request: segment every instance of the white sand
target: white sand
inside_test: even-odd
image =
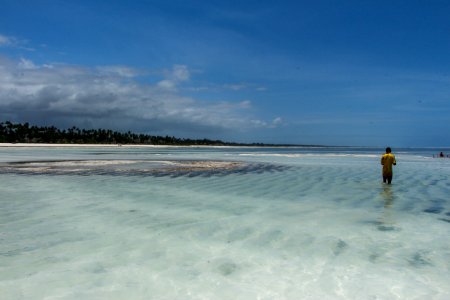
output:
[[[99,148],[103,147],[118,148],[116,147],[133,148],[243,148],[241,147],[250,148],[260,148],[257,146],[227,146],[223,145],[219,146],[207,145],[162,145],[140,144],[63,144],[33,143],[0,143],[0,148],[5,147],[47,147],[58,148],[62,147],[67,148],[88,148],[95,147]],[[284,147],[283,145],[279,147]],[[275,146],[272,147],[276,148]]]
[[[188,146],[156,145],[131,144],[121,145],[123,144],[56,144],[36,143],[0,143],[0,147],[112,147],[116,148],[117,147],[145,147],[154,148],[177,147],[190,147],[192,146]]]

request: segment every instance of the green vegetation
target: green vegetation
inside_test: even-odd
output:
[[[129,144],[174,145],[199,145],[222,146],[270,146],[266,144],[257,143],[251,144],[229,143],[218,140],[200,139],[183,139],[167,136],[155,136],[144,134],[137,134],[129,131],[125,133],[110,130],[100,129],[81,129],[74,127],[67,129],[61,130],[53,126],[49,127],[45,127],[31,126],[27,123],[21,124],[15,124],[7,121],[0,123],[0,143],[43,143],[66,144]]]

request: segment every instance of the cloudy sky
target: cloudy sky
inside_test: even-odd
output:
[[[60,127],[104,128],[180,137],[222,139],[227,141],[334,145],[399,146],[450,146],[450,1],[295,1],[159,0],[126,1],[108,0],[47,1],[0,0],[0,121],[28,122],[37,125],[54,125]]]

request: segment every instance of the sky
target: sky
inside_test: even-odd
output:
[[[290,1],[164,0],[118,1],[80,0],[76,1],[36,0],[0,0],[0,121],[27,122],[33,125],[54,125],[58,127],[102,128],[184,138],[209,138],[233,142],[365,146],[420,147],[450,147],[450,1],[332,1]]]

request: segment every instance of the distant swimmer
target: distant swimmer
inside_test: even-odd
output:
[[[433,158],[443,158],[447,157],[450,158],[450,155],[447,155],[447,156],[442,152],[438,153],[440,154],[434,155],[433,153]]]
[[[388,147],[386,149],[386,153],[382,156],[381,161],[381,165],[383,165],[382,174],[383,178],[383,182],[386,183],[391,184],[392,179],[393,175],[392,165],[396,165],[396,160],[394,154],[391,153],[391,149],[392,148]]]

